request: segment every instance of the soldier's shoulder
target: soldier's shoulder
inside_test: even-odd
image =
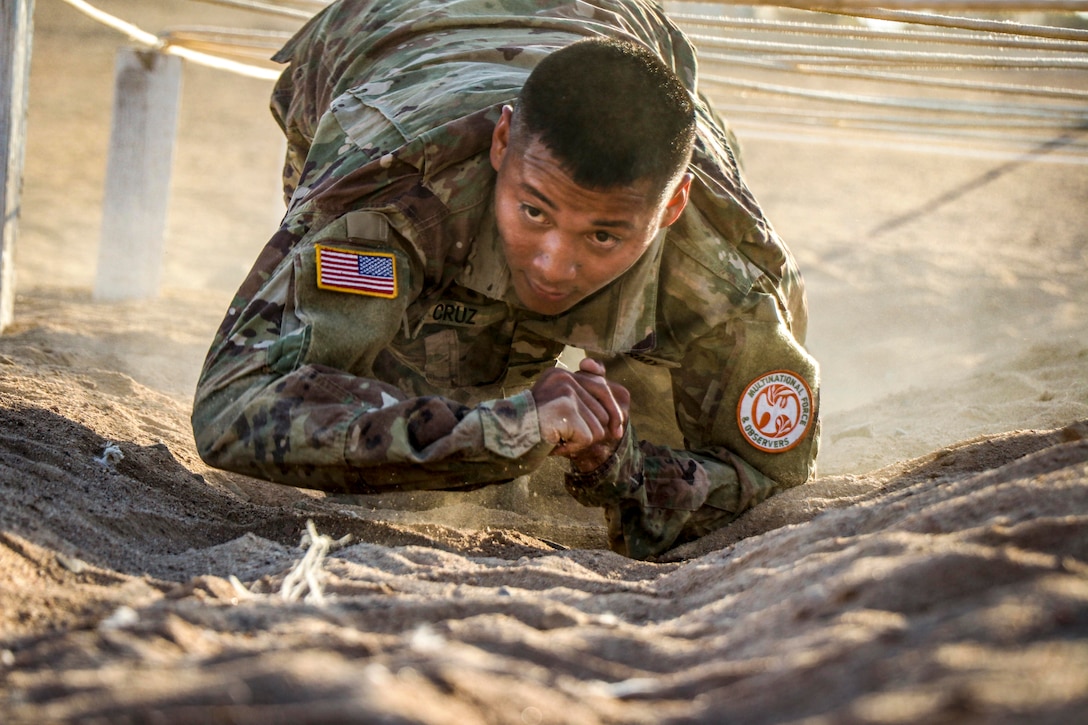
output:
[[[664,251],[666,262],[663,266],[667,273],[666,287],[686,287],[697,290],[712,287],[731,290],[730,297],[747,295],[767,273],[741,250],[770,233],[752,220],[744,226],[725,231],[715,227],[696,207],[690,204],[682,216],[669,230]]]

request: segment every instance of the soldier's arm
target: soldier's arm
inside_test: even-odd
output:
[[[301,241],[298,236],[280,241],[280,253],[266,249],[217,334],[200,379],[194,404],[193,425],[199,453],[214,466],[278,482],[333,491],[366,492],[404,488],[466,488],[514,478],[537,467],[552,448],[542,440],[536,406],[530,392],[469,407],[439,396],[414,397],[367,374],[379,354],[403,325],[413,270],[409,255],[394,245],[377,247],[353,239],[340,219]],[[353,254],[387,254],[394,257],[398,276],[396,294],[381,297],[318,289],[316,248],[321,242]]]
[[[818,372],[815,363],[791,335],[769,295],[749,313],[712,328],[691,342],[669,376],[664,369],[618,358],[609,365],[609,378],[630,387],[632,425],[610,459],[593,472],[569,474],[566,488],[585,505],[604,507],[612,549],[636,558],[645,558],[717,529],[775,493],[804,482],[813,474],[818,446]],[[638,441],[639,436],[669,437],[661,423],[675,418],[682,441]]]

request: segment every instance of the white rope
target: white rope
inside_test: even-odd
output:
[[[182,47],[215,55],[246,59],[258,63],[271,63],[269,59],[290,37],[290,33],[275,31],[253,31],[212,28],[172,28],[159,35],[170,47]]]
[[[716,68],[723,71],[740,66],[744,66],[787,73],[847,78],[928,88],[978,92],[1017,96],[1037,96],[1046,98],[1082,101],[1088,102],[1088,90],[1043,86],[951,79],[869,70],[859,70],[844,66],[831,67],[800,64],[786,64],[776,60],[739,55],[717,55],[704,64],[704,68]]]
[[[206,40],[210,42],[219,42],[225,45],[236,44],[246,47],[257,47],[278,50],[289,40],[293,33],[289,31],[243,29],[203,26],[177,26],[169,29],[160,35],[168,42],[183,41],[191,39]]]
[[[104,12],[82,0],[62,0],[66,3],[95,20],[126,35],[130,40],[160,52],[176,55],[197,64],[231,72],[241,75],[266,80],[276,80],[281,73],[277,70],[257,67],[166,43],[163,39],[119,18]]]
[[[903,64],[919,66],[934,66],[955,68],[964,66],[990,68],[1088,70],[1088,54],[1077,57],[1009,56],[990,56],[948,53],[885,50],[839,46],[817,46],[769,41],[736,39],[702,35],[689,35],[697,47],[707,47],[754,52],[787,54],[794,58],[801,58],[809,62],[839,61],[844,59],[865,61],[870,64]]]
[[[800,115],[785,108],[744,105],[721,104],[718,108],[730,118],[730,122],[737,128],[791,128],[808,132],[847,133],[859,131],[895,136],[909,136],[930,138],[935,142],[953,140],[999,148],[1024,150],[1051,146],[1060,148],[1065,161],[1088,162],[1088,139],[1081,138],[1085,133],[1066,129],[1042,128],[1028,122],[997,120],[981,125],[972,119],[938,119],[855,113],[844,113],[840,111],[810,112]]]
[[[888,96],[873,96],[806,89],[704,74],[701,79],[711,85],[724,86],[750,91],[822,101],[894,108],[901,108],[933,112],[946,112],[997,117],[1019,117],[1051,120],[1064,125],[1079,126],[1085,122],[1085,109],[1053,106],[1022,106],[1003,104],[960,103],[926,99],[907,99]]]
[[[302,536],[299,546],[306,549],[303,557],[286,576],[281,586],[281,596],[284,601],[295,602],[305,594],[304,602],[319,605],[324,604],[323,582],[325,574],[322,568],[324,560],[328,553],[349,543],[352,538],[350,534],[336,541],[328,536],[319,534],[312,520],[307,520],[306,531]]]
[[[1034,79],[1043,68],[1079,72],[1088,67],[1088,31],[908,12],[858,8],[833,10],[834,14],[892,20],[913,25],[888,28],[760,18],[743,18],[723,16],[671,13],[699,49],[701,82],[719,110],[739,127],[766,123],[811,132],[862,131],[882,134],[931,136],[936,143],[955,137],[966,143],[997,143],[1007,147],[1031,147],[1047,140],[1036,134],[1081,134],[1074,130],[1088,127],[1088,90],[1065,84],[1056,73],[1043,76],[1051,82],[1034,84],[963,75],[964,67],[983,73],[1031,73]],[[889,91],[870,95],[808,89],[800,76],[820,76],[882,84]],[[749,93],[776,96],[779,110],[729,105]],[[947,97],[951,91],[1001,95],[1008,102],[987,104]],[[1083,141],[1063,141],[1063,159],[1085,159]],[[828,2],[769,3],[811,10],[827,10]],[[914,88],[930,95],[911,98],[894,95],[893,87]],[[766,71],[787,78],[779,86],[765,81],[762,74],[753,78],[751,71]],[[888,111],[890,115],[874,116],[850,112],[858,106]],[[978,48],[993,48],[998,52],[980,53]],[[924,43],[935,47],[911,48]],[[1039,100],[1056,102],[1045,106]]]
[[[832,0],[748,3],[780,6],[956,29],[956,34],[867,28],[845,28],[828,25],[676,14],[678,19],[695,27],[725,28],[877,41],[926,42],[1039,50],[1042,56],[995,56],[813,45],[691,34],[699,49],[719,49],[727,53],[703,52],[700,57],[707,69],[724,69],[725,65],[755,66],[777,72],[846,77],[927,87],[1042,96],[1057,99],[1084,100],[1085,92],[1071,89],[937,79],[879,71],[882,66],[925,68],[1039,69],[1050,68],[1081,70],[1088,68],[1088,31],[953,17],[916,12],[917,8],[968,9],[985,6],[987,10],[1088,9],[1088,2],[971,2]],[[267,51],[281,46],[288,33],[195,28],[179,29],[158,36],[98,9],[83,0],[63,0],[71,6],[142,45],[203,65],[270,81],[281,75],[278,69],[253,65],[221,57],[228,55],[255,61],[265,60]],[[987,106],[920,99],[903,99],[816,92],[707,74],[702,78],[710,85],[824,101],[996,117],[1008,115],[1051,120],[1054,125],[1084,125],[1084,111],[1050,107]],[[197,0],[306,20],[329,3],[323,0]],[[986,37],[978,32],[1003,34],[1003,38]]]
[[[986,148],[993,150],[994,154],[983,153],[982,156],[998,158],[1005,153],[1020,157],[1026,153],[1034,160],[1056,163],[1088,165],[1088,143],[1076,140],[1077,132],[1057,129],[1045,134],[1026,129],[1027,133],[1014,134],[1010,128],[993,131],[978,128],[919,124],[913,119],[898,124],[890,119],[855,120],[851,117],[840,121],[833,117],[810,118],[787,113],[749,113],[740,108],[722,107],[730,113],[730,125],[745,138],[750,138],[828,141],[837,136],[850,144],[861,143],[863,137],[881,138],[888,147],[906,148],[907,139],[914,139],[908,147],[929,152],[955,150],[969,155]],[[1037,149],[1048,149],[1045,154],[1037,153]]]
[[[1006,20],[990,20],[911,11],[874,8],[870,9],[838,10],[824,7],[817,9],[821,12],[854,17],[903,23],[1003,34],[1078,41],[1088,41],[1088,30],[1017,23]]]
[[[775,20],[764,18],[748,18],[677,13],[671,13],[670,17],[684,29],[691,28],[721,29],[803,36],[817,36],[823,39],[831,37],[856,40],[946,44],[965,46],[980,46],[1028,50],[1088,52],[1088,32],[1081,40],[1059,39],[1029,35],[1002,35],[989,30],[982,32],[966,29],[955,32],[926,31],[915,27],[907,29],[877,28],[861,25],[843,25]],[[1041,26],[1019,26],[1029,32]]]
[[[838,11],[877,8],[914,10],[969,10],[993,12],[1046,11],[1088,11],[1088,0],[807,0],[746,0],[745,4],[779,6],[810,10],[833,10]],[[710,0],[718,4],[737,4],[726,0]]]
[[[1000,129],[1006,129],[1027,132],[1037,131],[1051,134],[1056,130],[1055,126],[1041,123],[1037,121],[1002,118],[988,119],[983,123],[973,118],[956,118],[920,116],[890,116],[867,113],[845,112],[841,110],[806,110],[803,115],[790,108],[729,103],[715,104],[715,109],[727,116],[731,121],[741,116],[752,117],[776,117],[808,124],[815,121],[836,125],[855,123],[867,123],[924,128],[973,129],[996,130],[995,138],[1002,138]]]

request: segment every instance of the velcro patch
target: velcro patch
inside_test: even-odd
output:
[[[508,306],[504,303],[483,304],[455,299],[442,299],[431,304],[421,324],[448,326],[481,328],[492,325],[508,317],[510,313]]]
[[[392,253],[372,252],[363,252],[316,245],[317,277],[317,286],[321,289],[394,299],[398,293],[398,289],[395,257]]]
[[[737,417],[739,429],[746,440],[757,449],[770,453],[780,453],[790,450],[802,440],[812,423],[812,393],[807,383],[800,375],[786,370],[780,370],[765,374],[749,383],[742,394],[738,404]]]

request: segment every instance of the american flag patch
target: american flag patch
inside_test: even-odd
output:
[[[377,252],[359,252],[316,245],[317,271],[317,286],[322,289],[389,298],[395,298],[397,294],[397,284],[395,260],[393,254]]]

